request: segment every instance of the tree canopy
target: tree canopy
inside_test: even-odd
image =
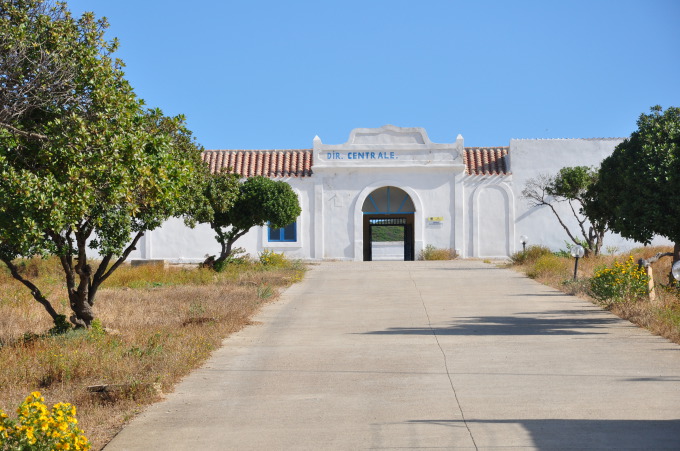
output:
[[[238,176],[227,172],[221,172],[207,178],[203,190],[205,198],[208,202],[210,209],[202,209],[202,214],[193,216],[196,221],[209,224],[216,233],[216,240],[221,244],[221,251],[219,257],[213,261],[217,266],[231,255],[233,244],[255,226],[263,226],[268,224],[274,228],[284,227],[295,221],[301,211],[297,196],[290,186],[282,181],[275,181],[261,176],[251,177],[240,183]]]
[[[178,216],[195,203],[194,195],[203,168],[197,146],[180,117],[165,117],[160,110],[147,110],[124,77],[122,61],[112,58],[118,42],[105,40],[106,21],[88,13],[77,19],[71,16],[64,3],[52,3],[41,0],[17,0],[0,4],[0,163],[0,258],[9,268],[13,276],[27,286],[56,322],[64,320],[36,285],[19,273],[15,258],[54,255],[61,260],[72,311],[71,321],[78,326],[88,326],[94,317],[92,308],[99,285],[127,258],[145,231],[154,229],[170,216]],[[87,247],[96,251],[102,260],[95,268],[88,256]]]
[[[610,228],[624,237],[648,244],[656,234],[667,238],[675,243],[674,261],[680,260],[680,156],[680,108],[670,107],[664,111],[659,105],[651,108],[650,114],[642,114],[637,121],[638,129],[627,139],[616,147],[613,153],[601,163],[598,182],[591,187],[590,194],[596,200],[587,209],[602,215]]]
[[[584,166],[564,167],[555,175],[544,175],[528,180],[522,194],[531,207],[548,206],[574,245],[583,245],[587,253],[599,254],[607,228],[605,223],[594,209],[590,210],[586,209],[593,201],[589,188],[596,182],[598,174],[596,169]],[[570,229],[558,210],[557,205],[561,203],[568,204],[570,212],[577,222],[578,228],[576,232]]]

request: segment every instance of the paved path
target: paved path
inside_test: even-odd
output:
[[[475,261],[419,262],[325,263],[315,266],[301,283],[290,288],[279,301],[265,308],[256,319],[260,322],[231,337],[205,366],[188,377],[167,400],[148,409],[113,440],[106,450],[204,450],[447,449],[608,449],[680,449],[680,347],[604,312],[589,303],[542,286],[514,272]]]

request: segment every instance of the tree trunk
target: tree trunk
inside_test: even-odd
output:
[[[220,255],[213,263],[213,268],[215,264],[219,264],[225,261],[232,253],[233,244],[250,229],[241,230],[243,229],[232,229],[226,232],[211,224],[211,226],[217,234],[217,240],[221,245],[221,250]]]
[[[112,254],[105,255],[93,275],[92,267],[87,262],[87,256],[85,250],[85,240],[79,240],[78,244],[80,245],[78,263],[75,268],[80,280],[77,290],[69,290],[69,295],[71,307],[74,314],[70,318],[71,322],[78,327],[84,327],[89,328],[94,318],[93,306],[96,294],[101,285],[127,258],[132,251],[136,249],[136,245],[143,235],[145,231],[141,231],[137,233],[128,246],[118,258],[109,266],[113,258]]]
[[[77,328],[89,328],[94,318],[94,314],[91,303],[89,301],[87,292],[83,293],[76,292],[73,296],[70,296],[70,304],[73,314],[69,319]]]
[[[583,234],[586,239],[588,246],[585,251],[585,256],[587,257],[591,255],[597,256],[600,255],[603,242],[604,235],[604,231],[600,231],[594,227],[590,226],[587,237]]]
[[[234,243],[234,240],[233,240],[228,239],[224,240],[220,254],[220,256],[214,261],[214,265],[219,264],[223,262],[231,255],[233,243]]]
[[[209,265],[214,268],[215,265],[224,262],[232,253],[233,244],[241,237],[247,233],[249,229],[236,229],[232,227],[232,229],[228,231],[224,231],[219,227],[212,223],[211,226],[216,233],[216,237],[221,246],[220,256],[210,263],[211,257],[208,258],[204,263],[205,267]]]
[[[76,272],[80,280],[77,289],[73,289],[69,290],[69,296],[70,304],[73,314],[69,319],[77,328],[82,327],[88,328],[94,318],[94,313],[92,309],[93,302],[90,298],[91,280],[91,269],[90,265],[83,261],[79,261],[76,267]]]
[[[600,255],[602,246],[603,245],[604,235],[605,231],[596,231],[595,252],[596,256]]]

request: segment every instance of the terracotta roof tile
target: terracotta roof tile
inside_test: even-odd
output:
[[[312,175],[312,168],[313,158],[311,149],[301,149],[299,150],[207,150],[202,153],[202,160],[208,164],[212,173],[216,173],[224,168],[231,168],[231,171],[245,177],[260,175],[271,178],[282,177],[308,177]]]
[[[313,172],[313,154],[311,149],[295,149],[293,150],[207,150],[202,153],[202,159],[209,165],[211,172],[215,173],[225,168],[230,168],[234,172],[244,177],[250,177],[260,175],[272,178],[295,177],[310,177]],[[466,169],[466,173],[470,175],[508,175],[508,159],[509,147],[466,147],[463,158]]]
[[[509,147],[466,147],[464,150],[464,155],[463,157],[466,168],[466,173],[470,175],[505,175],[509,174],[508,169],[508,159]]]

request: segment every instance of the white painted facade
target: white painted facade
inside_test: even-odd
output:
[[[414,257],[426,246],[456,249],[462,257],[493,258],[506,257],[520,249],[519,235],[529,236],[529,244],[542,244],[554,249],[564,249],[568,237],[547,207],[530,209],[521,194],[527,180],[542,174],[555,174],[561,167],[582,165],[597,166],[623,140],[618,138],[511,140],[508,153],[504,158],[506,170],[499,174],[477,175],[467,172],[463,156],[465,151],[462,135],[452,143],[432,143],[423,128],[399,128],[390,125],[375,129],[354,129],[346,143],[337,145],[324,144],[317,136],[313,141],[313,176],[280,178],[290,185],[299,196],[302,212],[296,224],[296,242],[269,242],[266,227],[255,227],[235,244],[254,256],[265,249],[282,252],[293,258],[316,260],[365,260],[366,205],[376,205],[371,194],[390,186],[393,193],[406,192],[414,209],[411,215]],[[162,259],[181,262],[197,262],[220,251],[212,230],[204,224],[190,230],[180,219],[171,219],[160,228],[147,234],[131,257],[135,259]],[[621,250],[633,247],[633,243],[608,235],[604,246],[616,246]],[[398,209],[387,193],[387,217],[398,215]]]

